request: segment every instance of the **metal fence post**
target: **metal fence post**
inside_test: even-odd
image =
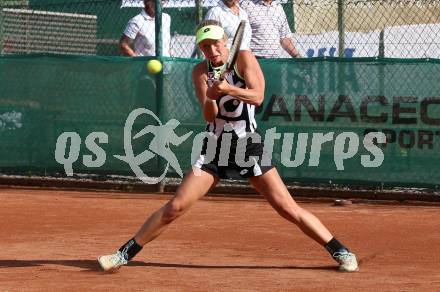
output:
[[[339,53],[339,57],[344,57],[345,51],[345,9],[344,4],[345,6],[344,0],[338,0],[338,24],[339,44],[339,48],[338,46]]]
[[[338,0],[337,5],[338,5],[337,9],[338,19],[338,35],[339,39],[338,48],[338,54],[339,58],[338,63],[338,83],[337,87],[341,94],[345,94],[345,65],[343,59],[345,56],[345,14],[344,16],[345,10],[345,0]]]
[[[382,29],[379,35],[379,62],[380,60],[379,69],[379,92],[383,97],[384,93],[385,82],[384,77],[385,79],[384,72],[384,67],[383,60],[385,55],[384,52],[385,48],[384,37],[384,29]]]
[[[198,25],[202,22],[203,18],[203,0],[196,0],[196,25]],[[202,55],[202,53],[198,47],[197,45],[195,50],[196,54],[194,57],[199,57],[199,59]]]
[[[161,0],[155,0],[155,44],[156,58],[163,63],[163,59],[162,58],[163,54],[162,23],[162,11]],[[155,76],[156,86],[156,114],[161,122],[163,113],[162,111],[163,97],[163,74],[164,68]],[[163,192],[165,186],[164,181],[160,181],[157,185],[157,192]],[[159,172],[164,169],[165,165],[162,158],[158,157],[158,164]]]
[[[160,58],[160,56],[161,58],[163,53],[162,50],[162,13],[161,0],[155,0],[155,42],[156,42],[155,46],[156,56]]]

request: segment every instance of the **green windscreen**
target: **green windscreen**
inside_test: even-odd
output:
[[[191,69],[199,60],[165,58],[163,74],[153,76],[148,73],[145,66],[149,58],[99,57],[69,57],[40,55],[0,56],[0,164],[2,173],[67,176],[66,165],[71,164],[71,174],[104,176],[119,175],[136,176],[133,167],[123,159],[127,154],[127,144],[133,149],[133,157],[140,159],[139,167],[147,177],[160,175],[168,164],[167,176],[178,176],[179,172],[164,160],[158,145],[174,154],[182,171],[189,170],[195,135],[204,130],[204,121],[192,86]],[[285,181],[375,185],[419,185],[436,187],[439,181],[440,105],[440,64],[439,60],[355,58],[341,60],[336,58],[262,60],[261,65],[266,78],[265,99],[256,114],[259,132],[263,138],[274,133],[272,159]],[[152,142],[164,128],[154,126],[166,125],[172,119],[179,121],[173,132],[179,137],[187,135],[180,143],[162,143],[160,139]],[[364,139],[369,132],[382,133],[386,141]],[[146,109],[138,115],[133,117],[134,109]],[[126,125],[129,115],[133,118],[130,128]],[[147,134],[134,138],[142,130]]]

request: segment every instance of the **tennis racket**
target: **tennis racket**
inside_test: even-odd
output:
[[[231,46],[226,66],[222,75],[219,80],[221,80],[225,79],[223,77],[226,72],[232,71],[236,62],[240,49],[243,38],[246,22],[245,20],[242,20],[239,25],[235,33]]]

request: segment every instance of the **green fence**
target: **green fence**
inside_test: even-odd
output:
[[[152,57],[120,58],[118,43],[129,20],[141,11],[142,0],[0,0],[0,172],[4,174],[34,174],[65,177],[70,175],[82,177],[138,176],[151,177],[163,174],[178,176],[178,171],[164,159],[147,151],[155,142],[153,133],[173,119],[180,122],[175,131],[178,136],[190,135],[180,145],[164,144],[162,148],[173,150],[182,170],[190,168],[195,135],[203,130],[204,125],[193,90],[190,72],[199,59],[195,59],[194,28],[216,4],[217,0],[168,0],[162,10],[171,17],[170,36],[171,58],[164,58],[164,71],[155,77],[147,73],[145,63]],[[280,4],[295,46],[303,58],[293,60],[277,41],[273,40],[273,59],[259,60],[266,77],[265,102],[258,110],[257,118],[261,134],[278,132],[279,139],[274,139],[273,158],[285,180],[292,182],[337,183],[352,185],[426,186],[437,188],[439,179],[440,99],[440,1],[328,0],[279,0]],[[264,16],[251,13],[248,0],[239,3],[248,13],[252,34],[256,28],[254,21]],[[364,139],[371,132],[383,133],[386,144]],[[127,148],[132,148],[139,165],[130,164]],[[143,130],[150,134],[135,139],[136,133]],[[283,19],[273,18],[281,24]],[[136,113],[137,108],[147,109]]]
[[[156,104],[154,78],[146,74],[145,60],[111,59],[96,57],[52,57],[39,55],[26,57],[4,57],[0,59],[0,92],[1,113],[0,117],[1,149],[1,164],[2,172],[11,173],[34,173],[55,175],[59,172],[63,173],[64,169],[55,159],[55,149],[58,137],[64,132],[76,132],[81,139],[80,143],[81,157],[74,165],[75,172],[106,174],[128,174],[129,168],[125,167],[110,155],[104,165],[90,169],[84,166],[81,160],[84,153],[91,154],[85,146],[85,139],[92,132],[103,132],[109,135],[109,144],[103,144],[104,151],[113,154],[123,154],[123,132],[125,119],[133,109],[143,107],[155,109]],[[142,126],[144,122],[149,123],[154,121],[139,119],[134,128]],[[145,140],[137,143],[144,147]],[[134,142],[134,148],[139,147]]]
[[[295,60],[261,60],[261,64],[266,78],[265,102],[258,110],[257,120],[263,137],[268,129],[274,128],[282,136],[275,141],[273,158],[284,178],[289,181],[355,183],[379,185],[437,185],[440,142],[440,132],[438,128],[440,124],[440,62],[436,60],[420,60],[361,58],[346,59],[342,61],[337,58],[315,58]],[[164,75],[164,114],[162,118],[166,120],[176,117],[192,126],[196,123],[200,115],[198,106],[191,90],[189,73],[194,62],[182,60],[172,62],[170,73]],[[361,161],[367,157],[375,158],[365,147],[369,145],[363,140],[368,132],[382,132],[386,137],[386,142],[380,148],[383,154],[383,161],[371,168]],[[185,157],[191,150],[190,145],[176,149],[179,157]],[[322,135],[327,135],[328,142],[324,143],[320,152],[316,148]],[[339,157],[342,152],[347,153],[353,147],[351,154],[343,154],[351,157],[344,160]],[[288,133],[294,134],[293,140],[284,140]],[[290,152],[282,153],[290,143]],[[300,135],[303,144],[297,142]],[[191,166],[187,159],[186,167]]]
[[[271,128],[281,135],[274,143],[273,159],[286,181],[374,185],[396,185],[437,187],[440,176],[439,168],[440,130],[440,62],[436,60],[409,60],[362,58],[340,60],[335,57],[293,60],[262,60],[261,64],[266,77],[266,99],[258,111],[257,119],[262,135]],[[192,86],[189,72],[198,60],[165,58],[163,80],[163,98],[158,103],[154,77],[146,72],[145,64],[148,58],[98,57],[70,57],[39,55],[25,56],[4,56],[0,58],[0,164],[2,173],[33,174],[66,177],[66,165],[71,164],[73,175],[105,176],[120,175],[134,176],[133,168],[119,157],[126,156],[124,133],[136,156],[149,149],[153,135],[149,134],[137,139],[133,136],[148,125],[158,126],[159,122],[151,115],[145,112],[134,119],[132,132],[125,129],[127,119],[134,109],[145,108],[159,115],[160,123],[165,124],[172,119],[180,121],[175,134],[182,136],[193,131],[181,145],[167,144],[177,158],[182,170],[187,170],[191,164],[190,156],[195,135],[203,131],[204,125]],[[167,164],[155,155],[138,165],[147,176],[159,176]],[[370,131],[381,131],[387,136],[387,143],[377,145],[376,152],[371,151],[371,144],[363,140]],[[176,171],[170,166],[167,176],[177,176]]]
[[[403,1],[379,0],[280,0],[294,42],[301,55],[305,57],[335,56],[356,57],[368,57],[381,56],[399,58],[440,58],[440,2],[430,0],[407,0]],[[119,55],[118,42],[129,19],[138,14],[143,0],[1,0],[0,5],[0,47],[2,54],[47,53],[66,54]],[[214,0],[167,0],[162,12],[169,14],[171,18],[171,55],[177,57],[190,57],[194,49],[194,30],[197,24],[218,1]],[[274,40],[273,49],[278,57],[289,57],[287,53],[281,49],[278,42]],[[248,12],[252,27],[255,21],[264,17]],[[250,0],[240,0],[242,7],[248,9]],[[273,21],[277,22],[284,21],[274,16]]]

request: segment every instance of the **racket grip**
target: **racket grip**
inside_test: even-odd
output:
[[[219,81],[221,81],[225,80],[225,76],[224,78],[225,74],[229,71],[225,71],[220,74]]]

